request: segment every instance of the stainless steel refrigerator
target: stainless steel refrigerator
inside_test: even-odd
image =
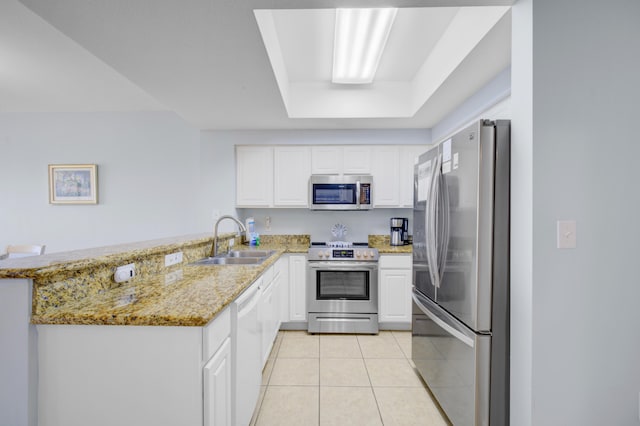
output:
[[[469,126],[421,155],[415,167],[414,194],[412,359],[423,378],[444,411],[454,425],[507,425],[509,420],[509,264],[510,122],[506,120],[492,121],[482,120]]]

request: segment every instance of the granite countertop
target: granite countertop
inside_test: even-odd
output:
[[[369,235],[368,242],[369,246],[378,249],[379,254],[412,254],[412,245],[394,246],[390,245],[390,240],[389,235]]]
[[[204,326],[226,307],[284,253],[307,253],[309,245],[309,236],[270,236],[258,249],[275,250],[274,254],[258,265],[190,265],[192,261],[203,257],[189,258],[193,246],[210,247],[211,234],[199,234],[172,238],[114,246],[0,261],[0,278],[29,278],[34,280],[34,296],[31,323],[38,324],[122,325],[169,326]],[[115,266],[133,261],[140,262],[141,273],[129,281],[117,285],[112,279]],[[163,258],[164,254],[183,250],[186,257],[184,263],[158,269],[145,266],[144,258]],[[253,247],[238,244],[233,249],[249,250]]]
[[[192,265],[188,259],[183,263],[139,276],[107,289],[70,297],[63,291],[53,289],[49,294],[59,298],[55,303],[49,300],[38,305],[34,291],[34,308],[31,321],[35,324],[131,325],[150,326],[204,326],[226,307],[251,284],[284,253],[307,253],[309,245],[309,236],[263,236],[264,242],[258,249],[275,250],[274,254],[259,265]],[[0,261],[0,278],[32,278],[36,286],[62,273],[82,276],[92,282],[101,278],[87,271],[102,268],[112,275],[112,267],[137,257],[157,256],[176,251],[194,244],[210,244],[211,234],[198,234],[143,242]],[[382,254],[411,254],[412,246],[391,246],[386,235],[377,236],[371,235],[368,243]],[[234,249],[252,249],[247,246],[237,244]]]
[[[121,263],[133,255],[138,256],[164,252],[180,250],[182,246],[189,245],[199,242],[205,243],[212,240],[211,233],[204,233],[153,240],[94,248],[77,250],[11,259],[0,260],[0,278],[35,278],[40,275],[56,270],[64,269],[69,270],[109,263]]]
[[[132,325],[175,326],[204,326],[227,306],[284,253],[285,249],[280,249],[260,265],[247,266],[239,265],[182,265],[178,268],[154,275],[142,280],[134,279],[102,294],[73,301],[69,301],[56,308],[50,308],[40,315],[36,314],[32,315],[32,323],[41,324]]]

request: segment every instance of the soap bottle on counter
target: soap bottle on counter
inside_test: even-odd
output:
[[[247,237],[249,241],[249,245],[254,246],[258,246],[259,244],[260,239],[259,238],[259,234],[255,232],[255,221],[253,217],[250,217],[246,219],[246,221]]]

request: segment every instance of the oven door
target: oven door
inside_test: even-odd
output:
[[[323,261],[317,262],[313,261],[308,263],[307,295],[308,309],[310,313],[318,312],[323,313],[377,313],[378,299],[377,263],[331,261],[327,262]]]

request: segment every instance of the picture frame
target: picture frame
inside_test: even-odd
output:
[[[49,164],[49,204],[98,204],[97,168],[97,164]]]

